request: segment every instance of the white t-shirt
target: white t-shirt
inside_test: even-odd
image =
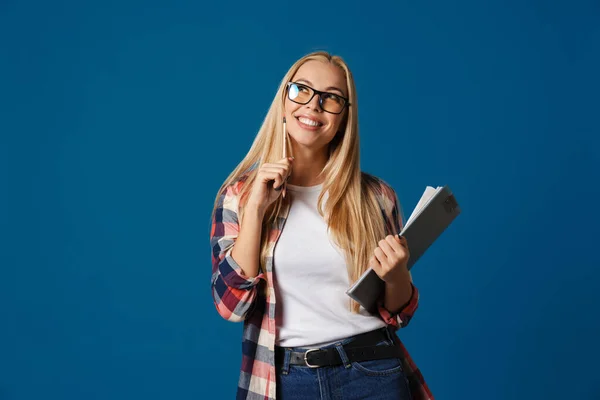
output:
[[[334,244],[327,231],[327,224],[317,211],[317,200],[323,185],[304,187],[287,184],[287,196],[291,196],[291,205],[288,217],[275,248],[273,257],[275,280],[276,308],[276,344],[283,347],[314,347],[323,346],[347,337],[384,327],[384,321],[361,308],[359,314],[352,313],[349,307],[350,298],[345,292],[350,285],[345,261],[341,250]]]

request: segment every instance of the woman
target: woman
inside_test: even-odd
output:
[[[244,321],[242,366],[238,386],[237,399],[341,399],[366,398],[389,399],[433,399],[431,393],[407,351],[394,332],[407,324],[417,308],[418,294],[406,265],[409,257],[406,240],[397,236],[402,224],[400,207],[394,190],[382,180],[360,171],[356,90],[351,72],[342,58],[317,51],[298,60],[286,74],[257,136],[247,155],[222,185],[216,198],[211,233],[212,259],[212,293],[217,310],[227,321]],[[344,291],[370,266],[385,282],[385,293],[381,298],[376,315],[370,314],[347,296]]]

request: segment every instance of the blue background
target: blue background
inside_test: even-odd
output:
[[[600,399],[597,361],[600,356],[598,223],[600,71],[600,3],[593,1],[395,2],[232,3],[167,1],[41,2],[3,0],[0,5],[0,223],[2,235],[0,285],[0,399],[189,399],[234,397],[241,358],[241,324],[227,323],[216,314],[210,294],[210,213],[217,188],[249,148],[284,73],[295,60],[311,50],[324,49],[343,56],[353,70],[358,85],[362,168],[394,185],[408,217],[426,185],[450,185],[464,212],[412,271],[421,293],[420,309],[401,336],[438,399]]]

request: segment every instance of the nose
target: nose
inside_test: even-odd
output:
[[[316,93],[315,93],[311,100],[305,105],[306,107],[310,109],[314,109],[316,111],[323,111],[321,110],[320,101],[320,95]]]

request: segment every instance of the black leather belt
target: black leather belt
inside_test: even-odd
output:
[[[403,354],[399,346],[395,345],[387,346],[383,345],[377,346],[378,342],[389,339],[385,330],[387,328],[383,328],[360,335],[359,335],[351,342],[343,346],[345,352],[350,362],[356,362],[381,359],[394,358],[401,358]],[[301,365],[313,368],[328,366],[342,365],[343,363],[339,353],[335,347],[331,347],[326,349],[311,349],[301,352],[286,350],[291,353],[289,363],[291,365]],[[276,345],[276,364],[283,365],[286,349]]]

